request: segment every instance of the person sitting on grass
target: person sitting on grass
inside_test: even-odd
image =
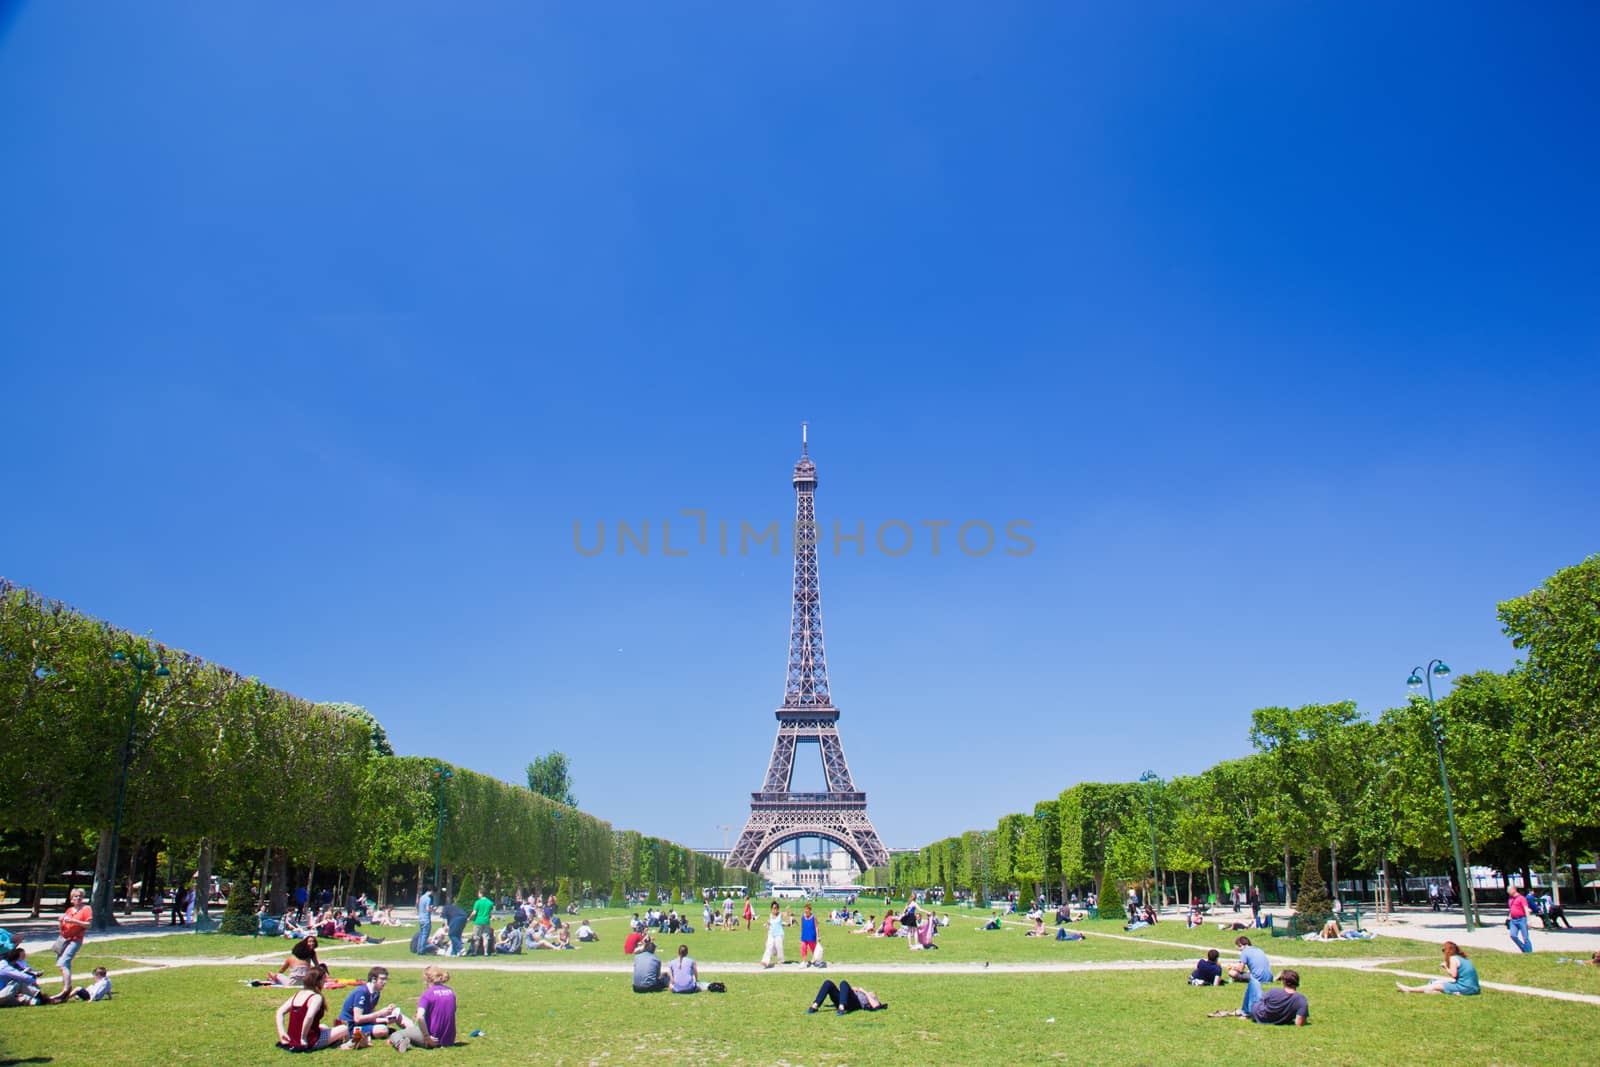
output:
[[[936,926],[933,914],[929,912],[923,912],[917,925],[911,929],[909,936],[909,949],[914,950],[935,950],[939,948],[934,939]],[[1042,931],[1042,918],[1039,922]]]
[[[275,973],[269,976],[270,984],[291,987],[302,987],[309,969],[321,964],[317,954],[318,940],[316,934],[309,934],[292,946],[290,955]]]
[[[111,980],[105,967],[99,966],[92,970],[93,981],[87,986],[81,986],[73,990],[71,996],[77,999],[89,1002],[106,1001],[112,998]]]
[[[866,923],[849,932],[854,935],[875,935],[876,931],[876,918],[874,914],[868,917]]]
[[[1048,937],[1049,934],[1045,927],[1043,916],[1041,915],[1034,918],[1032,927],[1025,932],[1024,937]]]
[[[670,982],[670,975],[663,972],[661,962],[655,954],[655,942],[647,937],[634,955],[632,987],[635,993],[650,993],[667,989]]]
[[[1262,986],[1273,983],[1274,978],[1268,959],[1262,950],[1254,946],[1248,936],[1240,935],[1235,943],[1240,950],[1240,959],[1229,966],[1228,975],[1233,982],[1246,982],[1246,989],[1241,1006],[1236,1014],[1248,1015],[1262,995]]]
[[[575,935],[576,940],[580,942],[596,942],[599,940],[597,936],[590,925],[589,921],[586,918],[581,920]]]
[[[1217,949],[1209,949],[1205,957],[1198,960],[1196,965],[1189,978],[1189,983],[1196,986],[1223,985],[1226,981],[1223,970],[1219,963],[1219,953]]]
[[[391,1031],[402,1029],[408,1024],[396,1004],[380,1009],[378,1005],[381,994],[389,979],[387,968],[376,966],[370,969],[364,982],[356,986],[343,1001],[338,1020],[353,1036],[358,1031],[380,1040],[387,1038]]]
[[[1409,987],[1397,981],[1396,986],[1398,991],[1471,996],[1480,994],[1479,979],[1475,965],[1454,941],[1446,941],[1442,944],[1443,960],[1441,967],[1448,974],[1448,979],[1437,979],[1423,985]]]
[[[981,931],[997,931],[1002,929],[1001,918],[999,913],[995,912],[987,923],[977,929]]]
[[[457,1003],[454,991],[449,987],[450,973],[437,965],[430,965],[423,970],[424,990],[418,1002],[416,1019],[389,1038],[389,1044],[402,1053],[412,1048],[437,1048],[455,1044]]]
[[[502,930],[495,945],[495,953],[500,954],[521,954],[524,946],[524,933],[519,923],[508,923]]]
[[[20,946],[14,946],[0,957],[0,1007],[21,1006],[36,1006],[54,1003],[52,999],[44,994],[38,984],[43,976],[26,963],[26,951]]]
[[[677,957],[667,965],[670,978],[670,992],[680,994],[690,994],[706,991],[707,984],[698,981],[697,963],[688,953],[688,945],[680,945],[677,950]]]
[[[888,1004],[872,991],[852,988],[846,980],[837,984],[830,980],[824,980],[814,1000],[806,1009],[807,1013],[816,1013],[826,999],[835,1005],[835,1014],[840,1016],[857,1011],[878,1011],[887,1008]]]
[[[347,1027],[340,1025],[331,1028],[320,1024],[327,1008],[323,990],[327,975],[327,967],[319,962],[307,969],[301,988],[279,1007],[275,1019],[278,1036],[278,1045],[291,1051],[315,1051],[345,1042],[350,1035]],[[371,1041],[365,1033],[361,1033],[360,1038],[352,1047],[364,1047]]]

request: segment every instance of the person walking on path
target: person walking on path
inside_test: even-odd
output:
[[[784,964],[784,926],[778,902],[772,901],[769,917],[767,921],[767,939],[761,962],[762,967],[769,969],[775,964],[771,961],[775,955],[777,964]]]
[[[1528,916],[1530,911],[1527,899],[1520,886],[1513,884],[1509,890],[1509,911],[1508,928],[1511,939],[1524,954],[1533,952],[1528,926]]]
[[[489,897],[485,888],[480,887],[477,897],[472,906],[472,920],[474,927],[472,940],[474,953],[485,956],[493,954],[493,936],[491,922],[493,903]]]
[[[1259,928],[1261,924],[1260,912],[1261,906],[1261,900],[1259,890],[1253,887],[1249,890],[1248,899],[1248,903],[1252,913],[1252,922],[1254,927]]]
[[[92,908],[85,903],[84,889],[76,888],[71,891],[68,903],[59,922],[57,965],[62,977],[62,986],[57,998],[63,1002],[72,991],[72,962],[83,946],[86,933],[93,919]]]
[[[819,959],[817,924],[811,903],[807,902],[804,906],[800,926],[801,948],[801,959],[803,966],[809,967],[813,965],[814,959]]]
[[[747,897],[743,912],[743,917],[747,931],[752,927],[754,916],[754,912],[752,903]]]

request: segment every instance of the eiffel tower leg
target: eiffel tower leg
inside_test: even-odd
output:
[[[763,790],[767,792],[782,792],[788,790],[792,779],[794,761],[796,750],[796,739],[795,734],[780,730],[774,744]]]

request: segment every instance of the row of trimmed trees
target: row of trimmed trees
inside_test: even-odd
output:
[[[273,910],[283,909],[291,873],[334,869],[344,886],[374,885],[382,901],[391,871],[402,870],[418,882],[430,877],[436,849],[445,868],[502,892],[535,888],[548,894],[565,878],[572,893],[611,894],[614,886],[695,888],[746,877],[672,842],[612,830],[610,823],[517,786],[430,758],[394,755],[375,720],[357,707],[309,702],[93,618],[0,579],[0,775],[13,799],[0,818],[0,835],[14,851],[20,840],[33,843],[23,880],[36,902],[50,877],[52,849],[76,838],[96,848],[95,914],[110,918],[113,872],[128,887],[138,879],[138,863],[156,855],[152,842],[184,860],[178,881],[197,868],[201,886],[218,873],[265,887]],[[119,794],[123,796],[118,872],[108,870]],[[164,666],[165,673],[133,670],[134,663]]]
[[[1435,740],[1436,726],[1425,696],[1415,696],[1369,720],[1351,702],[1257,709],[1251,719],[1253,754],[1166,782],[1079,783],[1026,813],[1005,815],[992,830],[967,832],[897,857],[875,879],[896,886],[1040,893],[1094,888],[1106,913],[1117,913],[1124,887],[1152,879],[1152,859],[1189,891],[1223,895],[1226,882],[1249,882],[1269,871],[1290,888],[1303,876],[1312,887],[1385,875],[1391,886],[1403,869],[1453,874],[1452,850]],[[1600,555],[1553,575],[1541,588],[1497,606],[1502,627],[1523,657],[1511,671],[1467,673],[1436,706],[1464,861],[1529,880],[1534,868],[1546,872],[1559,900],[1563,879],[1570,897],[1584,898],[1579,859],[1600,861],[1600,635]]]

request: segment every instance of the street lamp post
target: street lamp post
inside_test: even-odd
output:
[[[1147,796],[1151,837],[1153,884],[1158,885],[1160,878],[1157,857],[1157,843],[1154,807],[1154,791],[1156,786],[1162,779],[1153,771],[1147,771],[1140,776],[1139,781],[1148,785]],[[1164,891],[1160,894],[1164,901]]]
[[[1467,931],[1471,932],[1477,925],[1471,899],[1471,889],[1467,882],[1444,755],[1444,726],[1437,712],[1432,682],[1435,677],[1442,679],[1449,676],[1451,670],[1442,660],[1432,659],[1427,666],[1414,668],[1407,682],[1407,687],[1416,690],[1425,684],[1430,712],[1430,721],[1438,759],[1464,919]]]
[[[171,673],[161,659],[153,659],[136,650],[131,655],[119,649],[110,656],[113,662],[129,666],[137,672],[133,698],[130,705],[120,772],[118,794],[110,843],[106,885],[102,891],[94,894],[96,898],[93,908],[93,922],[96,929],[104,929],[116,924],[113,912],[121,823],[125,800],[127,778],[133,746],[137,711],[143,694],[145,673],[150,673],[157,677],[167,677]]]
[[[559,884],[560,823],[562,818],[561,810],[554,810],[553,815],[553,847],[551,863],[551,875],[553,883]]]
[[[442,766],[436,766],[432,773],[436,780],[437,802],[434,887],[436,892],[442,890],[440,883],[442,840],[442,826],[444,818],[444,785],[446,780],[453,777],[453,772]]]

